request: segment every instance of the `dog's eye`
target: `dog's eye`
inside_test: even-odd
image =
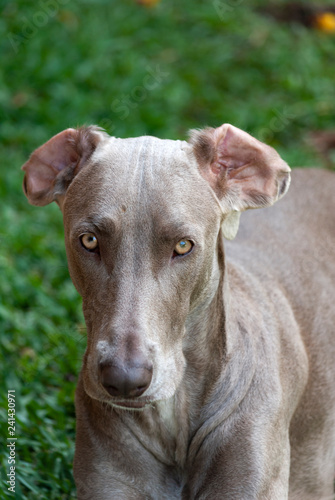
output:
[[[80,240],[85,249],[86,249],[89,251],[93,251],[97,249],[98,247],[98,241],[96,237],[93,233],[86,233],[80,236]]]
[[[186,239],[181,239],[176,245],[174,249],[174,256],[179,255],[185,255],[189,253],[192,249],[193,248],[193,244],[191,241]]]

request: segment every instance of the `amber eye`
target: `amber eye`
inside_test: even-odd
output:
[[[178,255],[184,255],[188,254],[191,250],[193,246],[193,243],[189,240],[185,239],[181,239],[176,245],[174,249],[174,253]]]
[[[80,236],[80,240],[83,246],[89,251],[93,251],[97,249],[98,247],[98,241],[96,237],[93,233],[86,233]]]

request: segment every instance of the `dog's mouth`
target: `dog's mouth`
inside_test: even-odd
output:
[[[119,401],[109,401],[109,405],[110,404],[114,407],[119,409],[134,410],[142,410],[147,407],[151,406],[151,403],[147,401],[143,401],[139,400],[135,401],[134,399],[133,401],[127,400],[123,400]]]

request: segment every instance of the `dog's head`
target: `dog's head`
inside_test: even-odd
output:
[[[111,137],[96,127],[65,130],[37,149],[25,165],[24,189],[30,203],[41,206],[56,200],[63,212],[67,255],[71,277],[83,300],[83,307],[88,333],[88,343],[83,366],[83,379],[86,392],[93,398],[126,408],[141,408],[151,402],[171,397],[182,381],[189,349],[201,348],[200,332],[195,327],[194,317],[205,325],[206,312],[217,293],[220,280],[220,234],[232,239],[237,231],[240,212],[246,209],[271,205],[288,190],[291,170],[274,150],[233,126],[225,124],[219,128],[192,132],[190,142],[163,140],[151,137],[120,139]]]

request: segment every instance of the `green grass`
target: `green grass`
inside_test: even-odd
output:
[[[6,472],[8,453],[5,445],[7,434],[7,390],[16,389],[17,482],[16,499],[63,499],[76,498],[71,469],[74,446],[75,421],[73,400],[75,384],[85,346],[85,332],[80,300],[69,278],[63,241],[61,215],[55,205],[41,209],[29,206],[21,190],[22,174],[20,168],[32,150],[66,127],[94,123],[103,126],[112,134],[122,137],[149,134],[170,138],[186,138],[187,129],[230,122],[274,146],[291,166],[321,164],[321,160],[304,140],[309,130],[334,128],[334,64],[335,37],[296,25],[279,24],[257,14],[256,8],[268,2],[226,0],[224,16],[219,15],[212,2],[189,0],[162,0],[154,9],[143,8],[134,1],[96,0],[75,1],[53,0],[53,12],[42,15],[51,3],[46,0],[36,3],[20,0],[4,3],[0,24],[1,45],[0,90],[0,221],[0,377],[2,381],[0,419],[2,443],[0,460]],[[2,472],[0,498],[7,498],[6,473]]]

